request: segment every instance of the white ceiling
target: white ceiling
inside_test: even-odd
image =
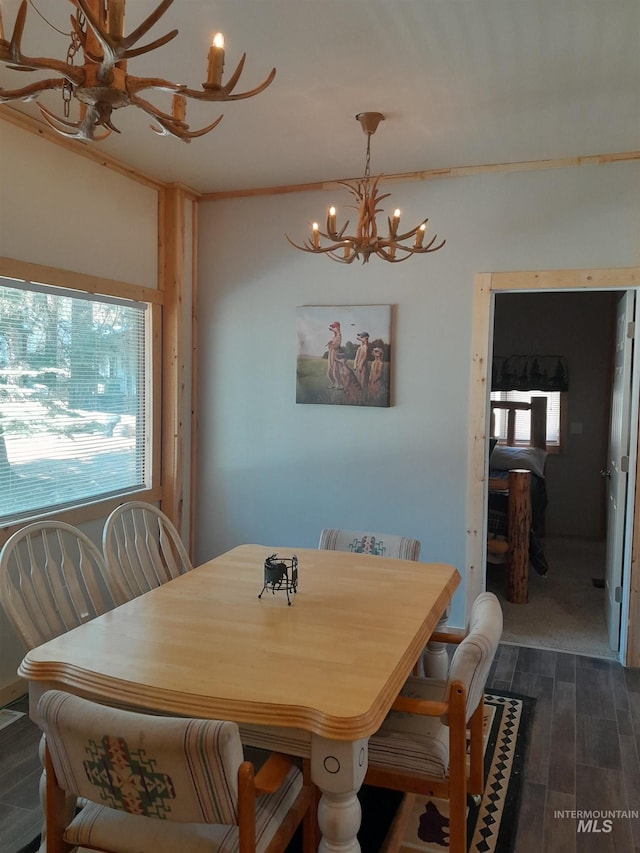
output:
[[[169,45],[129,61],[128,72],[137,76],[160,76],[198,88],[206,77],[207,53],[212,33],[221,30],[226,38],[226,78],[246,51],[247,61],[237,91],[256,87],[275,65],[277,76],[266,92],[247,100],[223,104],[188,103],[187,118],[194,128],[210,123],[221,111],[225,118],[211,133],[188,144],[152,133],[148,117],[133,106],[114,112],[113,121],[123,132],[93,146],[153,177],[181,182],[203,193],[358,177],[363,172],[366,138],[354,116],[361,111],[379,111],[387,116],[372,140],[372,173],[397,173],[477,165],[626,152],[640,149],[640,2],[636,0],[176,0],[143,41],[155,39],[176,27],[180,33]],[[42,22],[33,5],[57,28],[69,32],[70,0],[30,0],[22,52],[65,60],[69,40]],[[126,29],[129,33],[157,6],[156,0],[127,0]],[[33,81],[39,72],[20,74],[0,66],[0,87],[17,88]],[[20,0],[0,0],[6,37],[10,36]],[[52,93],[45,103],[61,115],[61,95]],[[153,102],[169,110],[169,95],[158,93]],[[37,116],[35,105],[13,104]]]

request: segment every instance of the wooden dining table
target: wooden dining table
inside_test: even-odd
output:
[[[311,758],[311,777],[322,793],[318,810],[322,853],[357,853],[361,813],[357,794],[366,774],[368,738],[379,728],[407,676],[411,672],[461,579],[456,569],[446,564],[421,563],[353,553],[256,545],[242,545],[149,592],[28,652],[17,671],[29,682],[30,714],[37,724],[37,698],[52,686],[103,703],[147,712],[237,721],[245,742]],[[286,591],[267,589],[262,595],[265,559],[275,553],[280,557],[298,557],[298,585],[288,605]]]

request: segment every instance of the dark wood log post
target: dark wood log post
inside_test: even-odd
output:
[[[530,472],[526,470],[516,469],[509,471],[508,534],[509,548],[507,556],[507,600],[513,603],[524,604],[528,601],[529,539],[531,523]]]

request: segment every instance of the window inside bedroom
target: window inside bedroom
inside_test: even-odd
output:
[[[146,304],[124,299],[0,278],[0,517],[3,522],[144,488],[148,477],[145,405],[148,313]]]
[[[492,391],[490,395],[491,400],[507,402],[516,402],[531,403],[531,398],[544,396],[547,400],[547,420],[546,435],[547,449],[560,447],[561,439],[561,407],[562,391],[514,391]],[[531,440],[530,427],[531,418],[527,411],[516,412],[515,419],[515,445],[529,445]],[[498,438],[500,443],[506,443],[507,437],[507,414],[505,410],[495,409],[495,423],[494,438]]]

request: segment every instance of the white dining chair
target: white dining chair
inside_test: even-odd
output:
[[[502,635],[503,615],[498,599],[493,593],[484,592],[477,597],[472,607],[468,630],[465,636],[450,638],[457,645],[446,680],[409,677],[381,727],[369,740],[368,753],[369,760],[365,783],[382,788],[447,799],[449,803],[449,853],[466,853],[467,794],[473,795],[478,803],[484,787],[483,756],[483,724],[484,690],[492,663]],[[467,767],[467,741],[469,745],[469,763]]]
[[[108,582],[113,596],[118,604],[124,603],[193,569],[189,556],[177,530],[168,517],[154,505],[140,501],[131,501],[118,506],[107,518],[103,532],[103,551],[108,573]]]
[[[38,703],[38,721],[46,736],[47,817],[47,853],[60,853],[77,848],[97,849],[106,853],[206,851],[221,853],[284,853],[298,826],[304,821],[303,853],[311,853],[315,839],[312,806],[315,802],[307,760],[301,770],[293,761],[278,753],[271,754],[256,775],[252,764],[245,760],[237,723],[224,721],[156,716],[107,707],[55,689],[44,693]],[[71,820],[63,807],[69,795],[85,798],[85,805]]]
[[[0,601],[9,621],[27,649],[31,649],[113,608],[115,603],[105,580],[106,570],[102,554],[97,546],[81,531],[69,524],[57,521],[42,521],[27,525],[10,536],[0,552]]]
[[[116,603],[106,582],[106,568],[101,551],[83,532],[68,523],[57,521],[43,521],[26,525],[10,536],[0,552],[0,601],[10,623],[27,650],[31,649],[80,625],[112,609]],[[65,814],[72,815],[79,804],[74,796],[69,796],[64,805]],[[42,735],[39,752],[44,767],[45,739]],[[46,824],[42,830],[42,850],[46,844]],[[44,798],[46,772],[41,785],[41,798]]]
[[[359,531],[326,528],[321,531],[318,549],[370,554],[399,559],[418,561],[420,555],[421,545],[420,540],[397,535]],[[430,640],[415,670],[416,674],[437,678],[446,678],[449,666],[449,659],[446,646],[442,641]],[[446,609],[434,629],[437,633],[446,629],[448,614]]]

